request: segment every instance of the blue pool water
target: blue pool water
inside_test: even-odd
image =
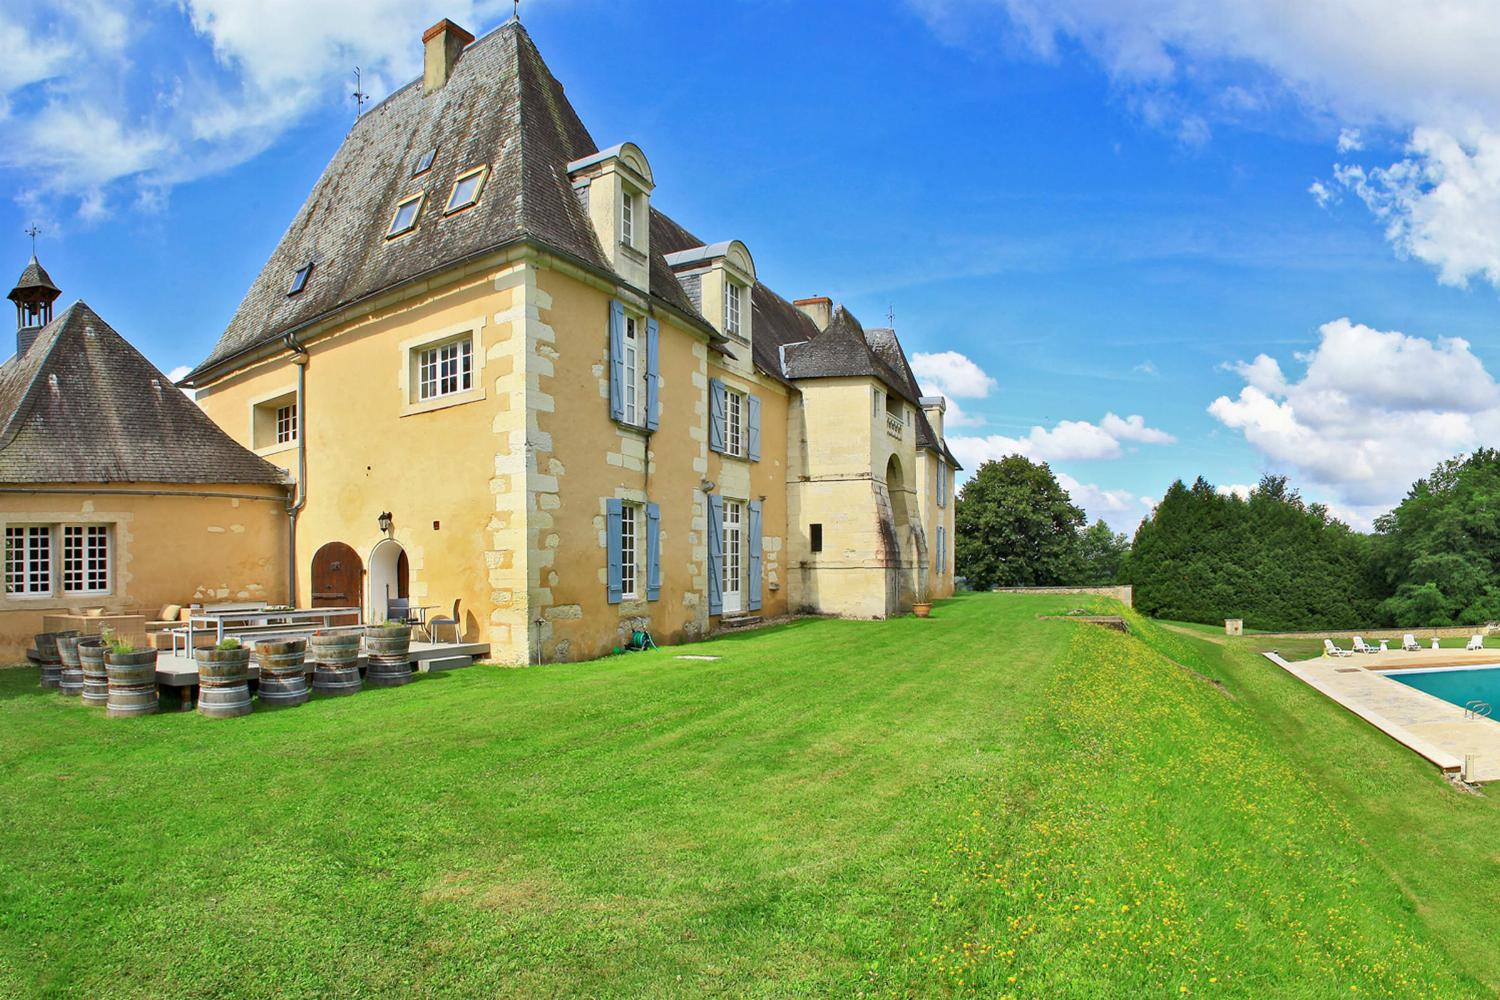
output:
[[[1460,707],[1473,700],[1481,700],[1495,707],[1500,716],[1500,665],[1489,665],[1475,668],[1448,669],[1440,668],[1385,672],[1385,676],[1435,696]]]

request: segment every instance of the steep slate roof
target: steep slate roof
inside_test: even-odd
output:
[[[419,78],[359,117],[209,355],[187,379],[235,355],[276,341],[284,334],[364,298],[527,238],[597,269],[609,271],[591,222],[567,179],[566,164],[597,152],[597,147],[519,22],[512,19],[466,48],[445,86],[427,95]],[[457,175],[487,163],[491,168],[478,205],[448,217],[442,213]],[[694,317],[698,314],[654,247],[650,268],[651,295]],[[423,190],[426,194],[416,231],[390,242],[384,238],[398,202]],[[303,293],[287,295],[293,274],[309,262],[315,267]],[[411,176],[421,154],[438,149],[432,168],[420,177]]]
[[[873,377],[883,382],[898,395],[917,406],[919,395],[890,364],[870,347],[864,330],[855,317],[841,305],[834,309],[829,325],[807,344],[790,347],[786,352],[787,373],[792,379],[855,376]]]
[[[922,393],[894,330],[890,328],[870,328],[865,331],[866,340],[872,350],[885,361],[890,368],[901,377],[908,392],[916,396],[919,404],[916,410],[916,441],[917,447],[939,452],[953,469],[958,470],[962,468],[947,447],[946,442],[939,439],[920,404]]]
[[[42,329],[29,349],[0,368],[0,481],[11,483],[128,482],[230,484],[284,484],[286,474],[232,440],[201,409],[83,302],[76,302]]]
[[[8,297],[15,301],[19,292],[35,289],[40,289],[60,294],[60,289],[56,286],[34,254],[24,269],[13,290],[9,293]]]

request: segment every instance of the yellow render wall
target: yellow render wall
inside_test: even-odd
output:
[[[934,600],[950,596],[954,591],[953,574],[954,556],[953,534],[955,521],[954,516],[953,471],[932,452],[923,449],[917,456],[920,473],[918,504],[928,544],[926,564],[921,570],[927,582],[928,594]],[[943,572],[937,573],[936,546],[937,528],[940,524],[944,527],[945,551]],[[947,479],[944,507],[938,508],[937,503],[938,474]]]
[[[526,376],[520,362],[526,347],[533,269],[518,261],[490,266],[307,338],[306,392],[300,408],[307,453],[307,499],[297,527],[298,602],[312,604],[311,563],[318,548],[328,542],[345,542],[359,554],[367,574],[361,597],[368,617],[382,618],[384,594],[370,595],[371,552],[383,538],[377,522],[382,511],[393,514],[392,537],[404,548],[410,565],[410,601],[447,614],[459,598],[464,640],[489,642],[495,660],[512,663],[526,659]],[[199,403],[225,429],[247,444],[253,402],[295,388],[298,375],[289,352],[283,355],[230,376],[199,392]],[[474,390],[435,404],[412,404],[411,348],[464,329],[475,330]],[[266,457],[296,472],[297,448],[289,447]]]
[[[0,519],[6,524],[111,524],[111,589],[108,594],[43,597],[0,595],[0,662],[21,662],[34,634],[42,630],[42,615],[102,608],[108,613],[144,613],[153,620],[164,605],[246,600],[278,602],[286,600],[286,535],[285,492],[276,487],[224,485],[136,484],[119,487],[123,492],[98,492],[88,484],[59,484],[54,492],[0,494]],[[54,533],[53,552],[54,570],[61,567],[61,541]],[[237,497],[211,496],[215,492],[234,493]]]

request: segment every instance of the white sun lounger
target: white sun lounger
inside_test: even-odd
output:
[[[1325,655],[1336,657],[1345,657],[1353,655],[1351,651],[1337,647],[1332,640],[1324,638]]]
[[[1403,651],[1417,651],[1421,649],[1420,645],[1415,638],[1413,634],[1408,633],[1403,635],[1403,643],[1402,645]]]
[[[1352,646],[1354,651],[1360,653],[1375,653],[1379,652],[1378,647],[1372,646],[1366,643],[1361,636],[1355,635],[1352,640]]]
[[[1485,649],[1482,634],[1474,634],[1465,648],[1468,651],[1475,651]]]

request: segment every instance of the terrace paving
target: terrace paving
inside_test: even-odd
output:
[[[1488,718],[1466,718],[1464,709],[1380,674],[1386,669],[1500,664],[1500,650],[1467,651],[1450,649],[1424,650],[1413,652],[1394,651],[1334,658],[1325,656],[1306,661],[1286,661],[1274,652],[1265,656],[1321,693],[1426,758],[1446,772],[1461,774],[1472,783],[1500,780],[1500,723]]]

